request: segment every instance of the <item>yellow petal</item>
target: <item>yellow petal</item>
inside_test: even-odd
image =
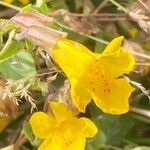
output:
[[[81,136],[77,135],[74,133],[75,134],[71,134],[71,136],[67,136],[63,138],[66,140],[63,140],[63,145],[64,145],[60,150],[64,149],[69,150],[85,150],[86,139]]]
[[[54,138],[56,137],[51,137],[46,139],[45,139],[43,143],[42,143],[38,149],[39,150],[52,150],[50,149],[55,150],[61,150],[61,144],[55,141],[59,141],[58,140]]]
[[[127,80],[122,78],[123,79],[118,79],[113,81],[111,84],[111,86],[108,85],[108,87],[102,90],[103,89],[98,89],[98,87],[95,87],[95,91],[93,91],[93,98],[96,104],[103,112],[113,114],[121,114],[125,113],[129,111],[129,98],[131,94],[134,90],[134,88],[129,84]]]
[[[51,128],[53,121],[53,119],[49,116],[46,114],[42,112],[37,112],[35,113],[31,116],[31,117],[29,121],[32,127],[32,129],[35,135],[40,138],[47,138],[45,137],[49,136],[50,132],[51,132]]]
[[[51,137],[46,139],[41,145],[38,150],[64,150],[62,149],[67,150],[84,150],[85,148],[85,138],[81,137],[82,136],[76,135],[75,131],[74,133],[72,132],[68,132],[66,133],[57,135],[56,133],[53,137]]]
[[[100,59],[103,59],[100,61],[103,61],[103,65],[106,66],[104,67],[110,70],[112,76],[115,77],[115,78],[121,76],[119,75],[127,74],[131,72],[135,64],[135,59],[132,55],[131,53],[126,50],[122,48],[119,49],[121,50],[116,51],[118,52],[113,54],[115,55],[110,55],[101,57]],[[117,58],[116,56],[117,54]]]
[[[121,46],[122,42],[124,39],[124,37],[122,36],[120,36],[116,38],[111,41],[105,49],[103,53],[104,55],[109,54],[111,54],[117,51],[117,49],[118,51]]]
[[[72,78],[71,81],[71,94],[72,100],[77,109],[81,112],[85,112],[86,105],[90,102],[92,97],[91,95],[86,88],[86,86],[85,88],[82,84],[82,79],[83,78],[79,79]]]
[[[82,74],[91,60],[92,58],[93,60],[93,53],[88,49],[82,45],[76,42],[70,40],[64,39],[62,39],[58,41],[57,44],[52,53],[52,56],[54,60],[61,68],[65,73],[69,79],[73,77],[73,76],[77,77],[81,75],[79,74]]]
[[[95,135],[97,132],[98,131],[96,126],[91,120],[84,117],[80,117],[82,118],[77,118],[69,119],[63,122],[61,126],[61,129],[60,129],[63,134],[63,135],[67,137],[69,134],[69,138],[71,135],[73,139],[74,135],[74,134],[78,134],[78,136],[81,136],[83,138],[87,138],[95,136]]]
[[[0,117],[0,133],[7,127],[12,120],[10,117]]]
[[[72,111],[69,110],[67,104],[61,102],[53,101],[54,102],[50,102],[50,105],[52,109],[55,119],[59,120],[57,121],[62,121],[62,119],[65,120],[63,119],[68,119],[73,118],[74,115]]]
[[[86,118],[83,117],[78,120],[78,121],[83,123],[83,125],[79,127],[82,128],[82,131],[79,132],[85,137],[91,137],[95,136],[98,130],[95,124],[90,120]]]
[[[75,149],[84,150],[85,144],[85,140],[86,140],[85,136],[82,135],[82,131],[84,127],[85,129],[85,125],[82,120],[81,122],[80,119],[76,118],[71,118],[73,119],[69,119],[63,122],[60,128],[61,133],[60,131],[58,135],[58,136],[62,138],[58,140],[60,141],[62,140],[62,147],[65,147],[62,149],[73,150],[77,150]],[[58,137],[56,138],[58,139]]]

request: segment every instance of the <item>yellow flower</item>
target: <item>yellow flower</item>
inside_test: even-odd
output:
[[[29,0],[18,0],[24,5],[25,5],[29,3]],[[4,2],[8,3],[12,3],[16,0],[3,0]]]
[[[38,137],[44,140],[42,144],[40,146],[38,150],[51,150],[49,149],[58,150],[84,150],[85,146],[86,138],[91,137],[92,137],[97,133],[97,129],[93,122],[92,122],[88,119],[83,117],[81,118],[76,118],[74,113],[71,111],[69,111],[66,104],[57,102],[50,102],[50,105],[52,109],[53,113],[53,115],[48,115],[42,112],[37,112],[32,115],[29,121],[32,127],[34,134]]]
[[[107,113],[114,114],[119,114],[126,113],[129,109],[129,98],[134,88],[130,85],[126,79],[121,77],[121,75],[130,73],[135,63],[135,59],[129,52],[124,49],[120,47],[124,37],[121,36],[116,38],[107,46],[102,54],[93,53],[88,49],[82,45],[76,42],[70,40],[64,39],[59,40],[56,45],[52,53],[52,56],[54,60],[62,69],[67,76],[70,81],[71,85],[71,94],[73,102],[80,112],[85,112],[86,105],[90,102],[92,98],[98,107],[103,111]]]

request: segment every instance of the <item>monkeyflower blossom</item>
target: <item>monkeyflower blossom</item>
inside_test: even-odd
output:
[[[79,118],[76,117],[74,112],[68,109],[67,105],[64,103],[57,102],[53,101],[55,102],[50,102],[51,110],[52,108],[53,115],[49,115],[43,112],[37,112],[32,115],[29,121],[32,127],[33,133],[39,138],[43,139],[43,142],[38,149],[39,150],[51,150],[49,149],[56,150],[85,150],[86,138],[94,137],[97,132],[97,129],[94,123],[88,119],[83,117]]]
[[[94,53],[84,46],[76,42],[63,38],[57,42],[56,46],[52,52],[52,56],[54,60],[60,67],[64,72],[68,78],[71,84],[71,94],[72,100],[74,104],[80,112],[84,112],[87,105],[92,99],[101,110],[106,113],[115,114],[121,114],[126,113],[129,109],[129,98],[134,89],[125,78],[122,77],[123,74],[129,74],[132,70],[135,63],[135,59],[130,53],[130,52],[120,47],[124,38],[123,36],[120,36],[111,41],[109,45],[105,49],[102,54]]]

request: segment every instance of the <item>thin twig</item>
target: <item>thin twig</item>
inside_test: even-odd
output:
[[[130,111],[135,113],[139,114],[148,118],[150,118],[150,111],[143,109],[134,107],[130,107]]]
[[[6,2],[0,1],[0,5],[2,5],[9,8],[13,9],[17,11],[21,11],[21,8],[7,3]]]
[[[128,19],[124,17],[121,18],[119,17],[116,18],[99,18],[95,19],[98,21],[105,22],[109,22],[112,21],[110,22],[115,21],[123,21]]]
[[[97,7],[93,13],[93,14],[97,14],[109,1],[110,0],[104,0],[104,1],[100,3],[98,7]]]
[[[150,12],[149,7],[147,7],[145,3],[141,0],[138,0],[139,3],[149,12]]]
[[[131,53],[135,55],[143,58],[148,59],[150,60],[150,56],[145,54],[133,51],[130,51]]]
[[[127,14],[123,14],[111,13],[104,13],[92,14],[94,13],[90,14],[76,13],[72,13],[68,12],[62,15],[67,15],[77,17],[125,17],[126,15]],[[59,13],[59,15],[60,15],[60,14]]]
[[[150,66],[150,63],[137,63],[134,65],[141,66]]]

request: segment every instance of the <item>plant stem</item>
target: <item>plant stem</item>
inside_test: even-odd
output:
[[[137,114],[144,116],[150,119],[150,111],[149,110],[145,110],[140,108],[132,107],[130,107],[130,111]]]
[[[8,7],[17,11],[21,11],[21,8],[7,3],[2,1],[0,1],[0,5],[2,5],[6,7]]]
[[[126,13],[128,12],[127,9],[122,6],[114,0],[109,0],[111,3],[118,7],[118,8]]]
[[[150,60],[150,56],[145,54],[133,51],[131,51],[131,53],[137,56],[139,56],[143,58],[148,59]]]
[[[142,0],[138,0],[139,3],[149,12],[150,12],[149,7],[147,7],[147,6]]]
[[[103,44],[108,45],[109,42],[102,39],[97,38],[90,35],[85,34],[81,34],[81,35],[85,35],[85,36],[98,42],[103,43]]]
[[[104,0],[104,1],[100,3],[93,13],[93,14],[97,14],[109,1],[110,0]]]
[[[77,32],[73,29],[67,26],[62,24],[55,20],[55,23],[61,27],[67,30],[78,33],[79,34],[89,38],[96,41],[107,45],[109,42],[102,39],[99,39],[93,36],[79,32]]]
[[[150,111],[148,110],[143,109],[134,107],[130,107],[130,111],[133,117],[143,122],[150,124]]]
[[[108,17],[126,17],[126,14],[122,14],[112,13],[103,13],[91,14],[93,13],[89,14],[77,13],[72,13],[69,12],[65,13],[65,15],[67,15],[75,17],[103,17],[101,18]],[[64,15],[64,14],[63,14],[63,15]]]

